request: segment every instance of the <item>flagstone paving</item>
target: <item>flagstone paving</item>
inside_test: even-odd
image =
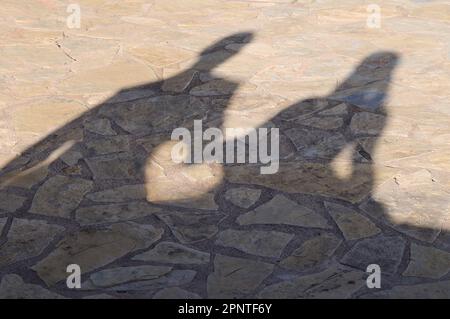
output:
[[[450,298],[450,6],[447,1],[378,1],[380,16],[360,0],[328,1],[237,1],[199,0],[71,1],[81,8],[80,28],[70,28],[74,13],[63,0],[3,0],[0,5],[0,228],[0,298]],[[261,174],[262,163],[175,163],[171,158],[173,130],[180,127],[193,131],[194,120],[202,120],[203,128],[279,128],[279,170],[273,174]],[[66,287],[67,265],[78,264],[82,273],[80,290]],[[375,263],[381,268],[381,288],[368,289],[366,267]]]

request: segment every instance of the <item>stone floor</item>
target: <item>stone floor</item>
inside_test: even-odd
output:
[[[76,8],[61,0],[1,0],[0,12],[0,298],[450,298],[450,6],[448,1],[377,1],[375,7],[370,1],[280,0],[264,1],[164,0],[76,0],[81,12],[80,25],[76,25]],[[194,119],[202,119],[205,128],[275,127],[280,129],[280,170],[275,174],[260,175],[261,164],[175,164],[170,157],[172,131],[178,127],[192,128]],[[69,289],[66,284],[68,264],[81,265],[82,289]],[[378,264],[381,270],[381,289],[366,287],[367,265]]]

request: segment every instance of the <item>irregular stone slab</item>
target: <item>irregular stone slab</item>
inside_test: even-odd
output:
[[[48,246],[55,237],[64,231],[63,227],[56,225],[50,224],[44,221],[23,219],[19,218],[14,218],[11,227],[8,232],[7,237],[7,241],[1,246],[0,253],[0,267],[2,267],[19,261],[37,256],[42,253],[44,249]]]
[[[208,263],[210,259],[210,254],[205,252],[200,251],[186,246],[171,242],[160,242],[152,249],[136,256],[132,258],[133,260],[144,261],[148,261],[165,263],[178,264],[201,264]]]
[[[133,88],[129,89],[125,89],[120,91],[103,103],[109,103],[107,104],[115,103],[119,103],[129,101],[146,98],[150,97],[155,95],[155,91],[148,88],[138,88],[136,89]]]
[[[343,122],[342,118],[338,117],[313,117],[307,119],[295,121],[298,123],[302,125],[313,127],[319,129],[330,130],[334,130],[339,128],[343,126]]]
[[[109,202],[116,203],[129,201],[134,200],[145,199],[146,197],[145,185],[141,184],[136,184],[134,185],[127,185],[109,189],[89,194],[86,197],[90,200],[97,202]]]
[[[87,130],[100,135],[110,136],[118,134],[113,130],[113,129],[109,120],[104,118],[92,118],[94,119],[90,119],[84,123],[84,126]]]
[[[94,155],[102,155],[114,153],[125,152],[130,152],[130,137],[127,135],[118,135],[116,136],[104,137],[100,137],[94,140],[91,140],[85,143],[88,150]]]
[[[341,133],[331,132],[307,128],[295,127],[285,131],[285,133],[289,139],[293,142],[297,149],[303,156],[312,158],[323,157],[328,158],[333,157],[343,149],[347,142],[345,138]]]
[[[95,269],[103,266],[135,250],[146,248],[161,238],[164,229],[157,229],[150,225],[141,225],[130,222],[112,225],[105,229],[100,229],[82,230],[76,233],[69,234],[58,243],[54,251],[49,254],[48,256],[32,267],[45,282],[48,285],[52,285],[67,277],[66,268],[68,264],[79,264],[83,273],[89,272]]]
[[[331,228],[326,219],[309,208],[298,204],[281,195],[276,195],[273,199],[268,202],[245,214],[238,217],[237,221],[240,225],[259,224],[282,224],[293,225],[302,227]]]
[[[191,122],[196,115],[200,116],[206,111],[206,106],[196,98],[188,95],[163,95],[161,96],[114,104],[100,110],[100,114],[111,119],[127,132],[140,135],[152,133],[156,131],[167,131],[167,127],[187,127],[183,124],[188,118]],[[170,134],[167,138],[170,139]]]
[[[443,281],[431,283],[412,285],[402,285],[393,287],[392,289],[380,291],[363,295],[362,298],[403,299],[450,299],[450,282],[448,279],[447,281]]]
[[[343,234],[346,240],[356,240],[367,237],[370,237],[377,234],[381,232],[379,228],[367,218],[354,210],[344,206],[337,204],[329,202],[324,202],[325,205],[329,213],[336,223]]]
[[[218,234],[215,244],[218,245],[235,248],[244,252],[255,255],[270,257],[279,257],[281,254],[284,248],[295,235],[272,231],[259,231],[255,230],[247,231],[243,231],[228,229]]]
[[[79,160],[83,158],[83,156],[81,152],[70,149],[70,150],[61,155],[60,159],[65,163],[70,166],[72,166],[78,163]]]
[[[142,291],[151,292],[159,289],[172,287],[184,285],[189,283],[193,280],[196,275],[196,271],[190,270],[173,270],[167,274],[158,278],[150,280],[145,280],[127,283],[108,288],[106,290],[122,292],[123,291]]]
[[[237,87],[236,83],[225,80],[219,79],[215,79],[217,80],[212,80],[204,84],[194,87],[190,92],[191,95],[196,96],[207,96],[224,95],[228,95],[232,93]]]
[[[99,205],[84,207],[77,209],[75,213],[76,219],[81,225],[98,224],[129,220],[144,217],[161,211],[161,209],[144,202],[133,202],[126,204],[121,204]]]
[[[170,288],[166,288],[159,291],[153,296],[153,299],[202,299],[199,295],[189,291],[182,289],[178,287],[174,287]]]
[[[439,278],[447,274],[450,270],[450,253],[437,249],[433,247],[427,247],[413,243],[411,244],[410,261],[407,268],[403,273],[403,276],[407,276],[431,278]]]
[[[341,243],[343,241],[330,233],[325,233],[306,241],[288,257],[282,260],[280,264],[282,267],[298,271],[303,271],[314,267],[320,264],[332,256]]]
[[[231,202],[235,205],[244,208],[248,208],[254,204],[259,198],[261,194],[261,190],[243,187],[239,187],[237,188],[233,188],[228,190],[225,194],[225,199]]]
[[[142,173],[141,168],[137,160],[131,154],[123,153],[117,154],[112,154],[87,158],[86,162],[93,174],[95,180],[99,180],[110,179],[114,180],[129,179],[138,179]]]
[[[198,72],[194,70],[190,69],[174,77],[171,77],[164,81],[163,85],[162,86],[162,90],[168,92],[173,92],[180,93],[184,91],[190,84]]]
[[[342,199],[354,203],[362,201],[372,191],[373,187],[380,184],[390,177],[394,176],[399,169],[383,166],[377,166],[368,164],[354,163],[352,165],[353,174],[351,179],[343,179],[337,178],[335,173],[328,164],[314,163],[299,161],[280,162],[279,170],[276,174],[266,175],[260,174],[260,165],[252,165],[225,166],[225,176],[231,183],[252,184],[258,185],[293,194],[300,193],[315,195],[320,195],[329,197]]]
[[[173,212],[169,213],[161,213],[157,215],[171,230],[177,239],[183,243],[192,243],[211,238],[218,232],[218,225],[225,217],[225,215],[220,213],[196,212],[193,213],[189,212]]]
[[[92,274],[87,282],[83,283],[82,288],[85,289],[97,289],[110,287],[135,281],[157,279],[170,272],[173,268],[164,266],[151,266],[146,265],[142,266],[110,268]]]
[[[93,182],[80,178],[57,175],[47,180],[37,191],[34,197],[30,211],[32,213],[44,215],[61,217],[65,218],[69,218],[71,212],[79,205],[85,194],[91,190],[93,186]]]
[[[364,272],[340,266],[334,266],[322,272],[310,275],[296,277],[276,284],[271,285],[265,288],[258,294],[258,298],[268,298],[285,299],[290,298],[294,299],[301,298],[309,298],[307,299],[317,298],[321,299],[326,298],[349,298],[366,283],[364,278],[365,274]]]
[[[341,259],[341,263],[361,269],[365,271],[370,264],[377,264],[380,266],[382,273],[396,273],[398,267],[401,261],[405,247],[405,241],[403,238],[396,236],[388,237],[380,234],[379,236],[366,239],[360,241],[352,247],[352,249]]]
[[[207,281],[207,286],[208,298],[241,298],[253,292],[262,282],[262,281],[272,273],[274,266],[267,263],[221,255],[216,255],[214,262],[214,272],[209,275]]]
[[[342,103],[338,105],[329,109],[323,111],[319,113],[319,115],[328,116],[344,116],[348,114],[347,107],[345,103]]]
[[[362,210],[378,219],[382,222],[407,235],[426,242],[433,242],[439,234],[442,229],[450,229],[450,220],[448,216],[450,213],[450,201],[448,195],[448,188],[440,183],[435,182],[433,175],[427,170],[423,169],[416,172],[408,174],[398,174],[384,183],[375,188],[370,199],[360,206]]]
[[[386,117],[381,115],[365,112],[361,112],[355,114],[352,118],[350,125],[350,128],[353,135],[379,135],[383,129],[386,121]]]
[[[16,131],[32,132],[41,136],[45,136],[55,130],[79,116],[87,110],[85,106],[79,102],[56,98],[52,98],[44,100],[38,99],[29,103],[24,104],[23,106],[14,110],[11,114],[11,123]]]
[[[12,194],[1,192],[0,195],[0,210],[2,210],[8,212],[14,212],[20,208],[22,206],[26,199],[25,197],[20,196]]]
[[[65,297],[56,293],[50,291],[38,285],[25,283],[21,277],[15,274],[6,274],[2,279],[0,283],[0,299],[65,299]]]

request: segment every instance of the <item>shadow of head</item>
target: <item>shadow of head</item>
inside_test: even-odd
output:
[[[368,111],[385,113],[386,110],[384,106],[388,93],[389,86],[395,69],[399,61],[399,56],[395,52],[387,51],[379,51],[368,56],[358,65],[345,81],[338,85],[334,92],[330,96],[330,98],[336,98],[340,100],[357,106]]]

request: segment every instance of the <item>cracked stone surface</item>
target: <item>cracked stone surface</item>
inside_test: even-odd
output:
[[[329,1],[196,1],[135,0],[130,2],[104,0],[80,2],[81,28],[67,26],[67,0],[34,1],[31,7],[28,0],[2,0],[0,6],[0,213],[0,298],[345,298],[449,298],[450,286],[450,86],[449,5],[444,1],[379,1],[382,23],[378,29],[367,25],[367,4],[357,0]],[[194,120],[202,120],[202,129],[244,128],[242,135],[255,128],[279,128],[279,160],[274,174],[261,174],[268,165],[259,152],[256,163],[250,161],[252,151],[265,149],[252,145],[250,136],[231,148],[246,147],[245,162],[202,159],[186,164],[172,159],[174,129],[185,128],[191,135],[192,151],[215,140],[194,136]],[[74,292],[65,285],[68,264],[80,264],[83,288]],[[374,263],[381,267],[381,289],[366,288],[366,267]],[[212,154],[227,156],[227,134]]]

